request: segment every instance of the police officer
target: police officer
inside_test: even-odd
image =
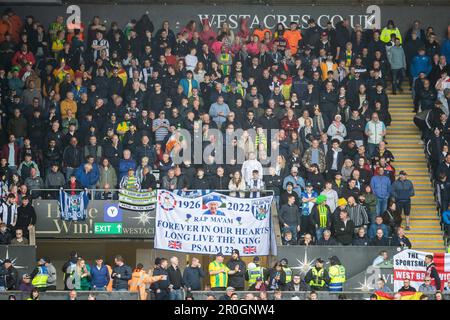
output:
[[[46,291],[47,287],[47,282],[49,275],[48,270],[46,266],[46,262],[45,258],[41,258],[38,262],[38,265],[33,271],[30,275],[30,277],[32,280],[32,285],[36,288],[41,292]]]
[[[292,270],[288,265],[288,259],[286,258],[284,258],[280,260],[280,262],[282,266],[283,271],[284,271],[286,276],[285,279],[285,284],[288,284],[292,279]]]
[[[346,281],[345,268],[341,263],[338,257],[334,256],[333,256],[329,258],[330,265],[331,265],[328,270],[329,275],[330,279],[329,286],[329,291],[343,291],[343,285]]]
[[[250,286],[256,283],[256,278],[261,278],[265,281],[267,278],[267,270],[263,267],[260,266],[260,260],[258,256],[254,257],[253,262],[248,264],[247,269],[247,271],[245,275],[245,279],[248,281],[248,285]]]
[[[320,258],[316,258],[315,266],[309,270],[305,277],[305,282],[310,285],[311,289],[317,291],[322,291],[327,289],[327,286],[329,282],[329,276],[327,270],[325,270],[323,266],[324,264],[324,260]]]

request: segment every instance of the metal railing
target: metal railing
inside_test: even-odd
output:
[[[87,191],[90,196],[90,200],[105,200],[107,199],[98,198],[103,193],[107,193],[111,194],[112,198],[109,200],[118,200],[118,194],[122,190],[126,190],[121,188],[101,189],[96,188],[92,189],[87,188],[83,189],[66,189],[62,188],[58,189],[53,189],[47,188],[45,189],[34,189],[30,190],[30,195],[32,199],[39,199],[58,200],[58,194],[61,189],[65,191],[73,191],[78,192]],[[268,190],[252,191],[248,189],[240,190],[216,189],[177,189],[173,190],[170,190],[181,195],[189,196],[189,193],[193,195],[198,194],[198,196],[202,195],[206,195],[207,193],[216,192],[224,194],[237,194],[244,193],[244,198],[248,198],[252,193],[257,194],[261,196],[265,196],[274,195],[274,190]],[[144,192],[146,190],[140,190]],[[113,198],[116,196],[117,198]]]

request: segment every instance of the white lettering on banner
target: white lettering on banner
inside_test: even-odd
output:
[[[239,27],[238,22],[238,15],[234,14],[233,14],[231,15],[230,15],[228,19],[229,21],[229,26],[231,29],[235,29]]]
[[[329,15],[320,15],[317,19],[317,25],[322,28],[326,28],[326,24],[329,20]],[[322,21],[323,18],[326,18],[323,22]]]
[[[269,255],[271,243],[270,212],[273,196],[258,198],[243,199],[223,195],[215,192],[195,198],[187,198],[165,190],[159,190],[157,194],[157,201],[155,227],[155,248],[159,249],[176,251],[188,253],[215,254],[219,252],[229,255],[233,249],[238,249],[243,256],[260,255]]]
[[[405,279],[409,279],[411,285],[417,289],[424,281],[426,273],[426,265],[424,261],[426,255],[430,254],[434,256],[434,260],[435,266],[441,280],[441,286],[443,287],[445,281],[450,278],[450,254],[440,253],[431,254],[431,253],[412,250],[404,250],[397,254],[393,257],[394,281],[394,291],[398,291],[403,286],[403,282]],[[434,279],[432,279],[432,285],[434,285]]]
[[[256,27],[260,24],[259,17],[256,15],[255,15],[252,20],[250,27],[250,29],[254,29]]]
[[[268,15],[264,17],[263,22],[266,27],[270,29],[276,28],[275,27],[276,25],[275,20],[276,22],[275,17],[275,15]],[[269,22],[268,23],[268,19],[273,19],[273,21]]]
[[[281,23],[285,28],[289,27],[290,22],[297,22],[301,29],[308,29],[308,20],[313,17],[320,28],[326,28],[326,22],[331,21],[334,28],[338,21],[348,18],[352,28],[359,24],[364,29],[381,29],[381,8],[375,4],[367,7],[366,11],[359,14],[352,14],[346,15],[342,14],[330,15],[325,12],[322,14],[317,16],[313,16],[310,14],[291,14],[287,15],[281,14],[273,14],[273,13],[264,15],[252,14],[238,14],[234,13],[230,14],[197,14],[201,23],[206,17],[209,21],[209,25],[212,27],[220,28],[223,22],[228,22],[230,29],[239,29],[241,25],[240,21],[247,18],[249,28],[252,29],[261,23],[266,27],[271,29],[275,28],[277,23]]]

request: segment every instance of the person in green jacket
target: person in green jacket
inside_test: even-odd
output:
[[[91,282],[90,265],[86,264],[84,259],[80,258],[79,258],[76,265],[73,276],[74,282],[74,288],[75,290],[84,291],[89,291],[91,288]]]
[[[377,199],[373,192],[372,193],[372,189],[370,185],[366,185],[363,191],[363,193],[359,198],[360,203],[366,207],[370,223],[374,223],[376,216],[376,211]]]

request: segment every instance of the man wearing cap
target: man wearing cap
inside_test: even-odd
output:
[[[40,291],[46,291],[47,287],[47,281],[49,277],[49,275],[48,270],[46,266],[46,262],[45,258],[42,258],[38,260],[38,265],[33,271],[30,275],[30,279],[32,279],[32,284]]]
[[[291,282],[292,278],[292,274],[293,274],[292,270],[288,265],[288,259],[286,258],[284,258],[280,260],[280,263],[285,274],[285,284],[283,285],[286,285]]]
[[[210,276],[210,284],[211,290],[216,291],[224,291],[228,284],[228,274],[234,274],[235,270],[232,271],[223,263],[224,259],[224,255],[221,253],[217,253],[214,261],[209,264],[208,269]]]
[[[17,286],[18,277],[18,273],[17,269],[13,266],[11,259],[5,259],[2,266],[0,266],[0,291],[3,291],[1,290],[2,284],[2,280],[4,280],[4,284],[3,285],[6,290],[15,290]]]
[[[402,211],[406,218],[406,230],[410,230],[410,220],[411,202],[411,198],[415,195],[413,183],[408,179],[406,172],[402,170],[399,174],[399,178],[392,184],[391,191],[391,196],[394,198],[397,205],[397,209],[401,215]]]
[[[234,294],[235,290],[235,288],[230,286],[226,288],[226,291],[224,295],[218,298],[220,299],[217,300],[225,300],[223,301],[231,300],[231,296]]]
[[[268,277],[268,273],[267,269],[261,266],[260,265],[260,258],[257,256],[253,258],[253,262],[249,263],[247,267],[247,271],[245,275],[245,279],[248,281],[248,285],[251,286],[255,284],[258,278],[261,278],[264,282]]]
[[[305,183],[304,179],[300,176],[298,174],[298,167],[294,165],[291,169],[291,173],[290,175],[285,177],[283,181],[283,189],[287,190],[287,185],[288,183],[292,183],[293,187],[293,191],[297,193],[298,196],[301,196],[302,192],[305,188]]]
[[[332,220],[331,211],[329,207],[326,203],[327,197],[321,194],[316,199],[316,203],[311,210],[311,215],[310,215],[312,223],[315,229],[316,241],[320,240],[322,236],[323,231],[326,229],[330,229],[332,224]]]
[[[214,215],[223,216],[225,215],[222,211],[218,210],[220,207],[222,203],[222,201],[219,195],[212,195],[210,196],[206,196],[203,200],[204,205],[206,205],[208,209],[202,214],[207,215]]]
[[[318,196],[317,192],[313,190],[313,186],[310,181],[306,185],[306,189],[302,194],[302,207],[301,212],[302,210],[301,225],[302,233],[313,233],[313,227],[311,223],[311,219],[310,217],[311,211],[315,203]]]
[[[234,270],[236,272],[233,274],[229,274],[228,285],[234,288],[238,291],[243,291],[245,287],[245,283],[246,265],[244,261],[240,257],[239,250],[233,248],[232,255],[231,259],[227,262],[227,266],[230,270]]]
[[[312,290],[321,291],[326,290],[329,282],[329,276],[328,271],[324,269],[324,262],[321,258],[317,258],[315,264],[315,266],[309,270],[305,277],[305,282],[310,286]]]

